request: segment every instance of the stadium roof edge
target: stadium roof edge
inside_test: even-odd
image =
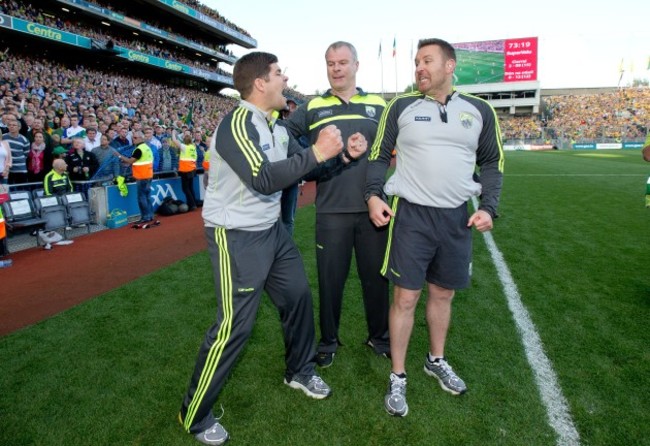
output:
[[[247,49],[256,48],[257,44],[256,39],[246,35],[208,16],[177,0],[142,0],[142,1],[179,17],[200,27],[204,30],[226,39]]]

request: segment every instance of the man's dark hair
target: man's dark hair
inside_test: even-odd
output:
[[[436,45],[440,47],[443,53],[447,60],[456,60],[456,54],[455,50],[452,45],[445,41],[441,39],[437,38],[431,38],[427,39],[423,39],[419,40],[417,48],[418,50],[426,46],[432,45]]]
[[[264,52],[251,52],[239,58],[235,64],[233,71],[234,88],[239,92],[242,99],[246,99],[251,94],[255,80],[261,78],[267,81],[270,79],[270,66],[278,61],[277,57],[272,54]]]

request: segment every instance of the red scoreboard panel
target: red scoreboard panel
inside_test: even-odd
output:
[[[538,41],[538,37],[527,37],[529,38],[506,39],[504,47],[504,82],[533,81],[537,80],[537,67]]]

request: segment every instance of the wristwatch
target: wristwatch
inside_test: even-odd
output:
[[[346,158],[352,162],[353,161],[357,161],[358,159],[351,156],[351,155],[347,149],[348,148],[344,148],[342,152],[342,153]]]

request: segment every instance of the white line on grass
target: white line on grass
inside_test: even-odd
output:
[[[508,177],[633,177],[644,176],[644,174],[609,174],[603,173],[599,174],[595,173],[554,173],[542,174],[540,173],[536,174],[533,173],[529,174],[508,174]]]
[[[579,434],[574,426],[567,402],[561,390],[550,360],[545,354],[541,339],[527,310],[521,300],[518,290],[507,265],[490,232],[485,232],[483,235],[507,298],[508,306],[513,315],[517,328],[521,335],[527,359],[533,371],[543,404],[546,408],[550,425],[558,435],[557,445],[564,446],[580,446]],[[474,197],[472,200],[474,207],[478,209],[478,203]]]

